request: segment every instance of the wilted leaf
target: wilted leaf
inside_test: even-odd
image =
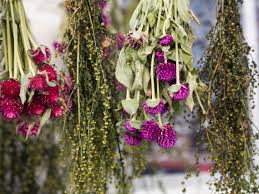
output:
[[[22,104],[24,104],[26,100],[26,96],[29,85],[29,77],[31,77],[31,74],[29,73],[25,75],[22,75],[21,78],[21,85],[20,94],[19,94]]]
[[[148,107],[153,108],[157,106],[160,102],[160,99],[154,99],[156,100],[148,99],[147,98],[146,103],[148,106]]]
[[[174,93],[179,91],[181,87],[181,84],[173,84],[175,85],[171,85],[168,89],[169,94],[170,93]]]
[[[137,129],[141,129],[142,122],[138,120],[131,120],[130,123],[132,127]]]
[[[186,105],[192,113],[193,109],[193,108],[195,104],[194,105],[194,100],[192,94],[190,94],[187,98],[185,102]]]
[[[135,77],[134,82],[132,88],[132,90],[141,90],[143,87],[143,79],[144,63],[143,65],[140,61],[136,61],[135,64]]]
[[[190,5],[189,0],[176,0],[177,4],[177,8],[178,10],[179,16],[183,21],[188,23],[191,17],[191,13],[190,15],[189,9]]]
[[[133,116],[137,111],[139,107],[139,101],[136,99],[125,99],[127,100],[123,100],[121,101],[124,111],[126,112],[130,115]]]
[[[40,125],[40,129],[43,125],[47,124],[46,123],[49,119],[51,115],[51,109],[47,109],[44,113],[42,117],[41,116]]]

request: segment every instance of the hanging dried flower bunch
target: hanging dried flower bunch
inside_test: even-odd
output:
[[[141,0],[133,14],[130,23],[130,31],[127,36],[127,43],[122,49],[120,53],[116,69],[116,79],[127,88],[126,99],[121,101],[122,108],[128,115],[124,125],[126,131],[124,137],[125,141],[130,145],[138,145],[144,140],[150,142],[156,141],[158,145],[165,149],[172,148],[176,142],[176,133],[174,127],[170,124],[162,119],[163,115],[168,114],[174,114],[180,106],[187,105],[192,112],[194,105],[194,95],[205,113],[203,107],[200,102],[199,93],[206,87],[199,79],[196,71],[192,65],[192,44],[194,38],[189,25],[190,20],[195,17],[190,9],[188,0],[174,0],[170,1],[162,0]]]
[[[255,80],[257,75],[254,64],[249,65],[248,55],[250,50],[243,37],[241,23],[240,25],[239,0],[219,0],[218,5],[217,23],[210,35],[210,46],[203,60],[204,66],[202,73],[204,80],[209,86],[207,95],[202,98],[208,109],[208,113],[203,118],[204,124],[204,132],[210,154],[210,159],[214,162],[214,166],[212,170],[212,175],[221,176],[213,181],[213,185],[218,192],[228,194],[245,194],[258,193],[258,167],[254,163],[253,157],[256,152],[254,143],[257,136],[253,131],[252,123],[249,117],[248,107],[248,102],[253,100],[253,91],[249,92],[249,85],[253,89],[258,84]]]
[[[7,0],[2,3],[2,10],[1,27],[3,38],[3,44],[2,42],[4,60],[1,65],[0,90],[0,112],[2,117],[7,121],[16,121],[17,125],[17,132],[24,137],[35,136],[39,134],[42,127],[49,118],[60,118],[71,109],[71,104],[69,96],[73,84],[68,82],[69,75],[66,76],[62,73],[57,71],[54,64],[53,66],[50,62],[51,57],[50,50],[46,47],[37,45],[32,37],[23,5],[22,0]]]

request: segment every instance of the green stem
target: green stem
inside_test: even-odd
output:
[[[195,94],[199,104],[202,110],[203,114],[205,114],[206,113],[205,108],[204,108],[202,103],[200,99],[200,97],[197,90],[195,90]]]
[[[178,38],[175,39],[176,53],[176,84],[178,84],[179,86],[180,82],[180,76],[179,61],[179,49],[178,42]],[[175,20],[177,23],[178,18],[177,13],[177,0],[173,1],[175,2],[174,9],[174,14]]]
[[[3,20],[1,26],[2,26],[3,42],[4,59],[4,70],[7,71],[8,71],[8,49],[7,51],[8,47],[7,35],[6,28],[6,24],[4,24]]]
[[[161,113],[159,113],[158,116],[158,123],[160,126],[161,128],[163,125],[163,123],[161,117]]]
[[[13,35],[14,49],[14,60],[13,65],[14,69],[13,73],[13,77],[15,80],[18,76],[18,72],[17,57],[18,44],[17,29],[18,31],[17,27],[14,14],[14,9],[13,0],[10,0],[10,8],[11,12],[12,28]]]
[[[140,27],[138,31],[142,31],[144,26],[144,24],[147,18],[147,16],[150,6],[152,2],[152,0],[148,0],[149,2],[147,8],[145,12],[145,14]]]
[[[130,94],[130,92],[128,88],[126,94],[126,98],[127,100],[131,99]]]
[[[11,37],[10,19],[9,11],[7,9],[6,16],[6,21],[7,37],[7,46],[8,60],[8,64],[9,78],[12,78],[13,76],[12,70],[12,66],[13,60],[12,62],[13,56],[13,50],[12,46],[13,48]]]
[[[163,2],[159,1],[160,5],[159,3],[159,11],[157,25],[155,35],[157,39],[158,34],[159,36],[160,25],[161,19],[162,7],[162,3]]]
[[[154,78],[154,66],[155,58],[155,54],[153,51],[151,61],[151,68],[150,72],[151,80],[151,86],[152,96],[152,100],[155,100],[156,99],[155,92],[155,85],[154,81],[155,83]]]
[[[76,71],[76,76],[77,92],[77,98],[78,114],[78,123],[80,129],[81,118],[81,114],[80,99],[80,86],[79,88],[80,70],[79,72],[80,68],[80,35],[78,35],[78,39],[77,52],[77,56]]]

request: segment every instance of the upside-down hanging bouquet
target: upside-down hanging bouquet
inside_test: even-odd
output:
[[[122,107],[128,116],[124,124],[126,131],[124,135],[125,142],[131,145],[138,145],[144,140],[151,142],[155,141],[163,148],[168,149],[173,147],[176,142],[176,133],[174,128],[163,115],[169,114],[173,115],[178,109],[185,105],[192,111],[194,106],[194,95],[205,113],[199,97],[199,91],[203,91],[206,87],[199,79],[196,71],[192,65],[192,45],[194,38],[189,25],[190,19],[196,19],[189,7],[189,0],[141,0],[133,14],[130,23],[130,31],[127,36],[127,43],[122,49],[120,53],[116,69],[116,79],[127,88],[126,99],[121,101]]]
[[[50,64],[51,53],[49,49],[43,46],[37,46],[37,45],[32,37],[23,5],[22,0],[7,0],[0,3],[3,11],[1,15],[1,29],[3,38],[2,42],[4,63],[1,63],[0,81],[0,112],[2,117],[8,121],[17,121],[17,132],[21,135],[26,137],[31,136],[35,136],[39,134],[41,128],[49,118],[59,118],[63,116],[65,112],[71,108],[70,97],[70,92],[73,83],[70,80],[69,76],[58,72],[54,65]]]

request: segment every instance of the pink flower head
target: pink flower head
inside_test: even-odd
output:
[[[10,79],[8,80],[4,80],[0,82],[0,96],[10,97],[14,97],[14,98],[19,96],[21,84],[20,83],[18,80]]]
[[[159,113],[163,113],[165,108],[165,102],[162,100],[160,100],[159,104],[157,106],[153,107],[154,108],[148,106],[147,102],[144,102],[143,107],[146,112],[152,115],[155,115]]]
[[[0,100],[0,111],[2,114],[4,118],[4,119],[9,120],[14,120],[18,118],[21,114],[23,110],[23,106],[20,100],[19,99],[5,97],[1,99]]]
[[[48,86],[47,83],[45,75],[39,74],[35,75],[35,76],[30,78],[29,88],[36,91],[41,91],[43,90]]]
[[[52,106],[51,113],[51,117],[56,119],[59,118],[60,118],[64,115],[65,111],[63,106],[54,106],[53,108]]]
[[[64,85],[64,88],[65,94],[70,95],[71,92],[74,86],[74,81],[70,74],[68,72],[64,77],[64,83],[65,81]]]
[[[57,42],[59,41],[54,41],[53,44],[54,50],[55,48],[56,53],[61,53],[59,54],[65,53],[66,49],[67,45],[66,47],[66,43],[62,42],[64,43]]]
[[[44,105],[48,107],[52,107],[60,104],[60,99],[61,97],[60,92],[60,88],[58,85],[54,87],[47,87],[42,93],[41,97],[40,97],[43,102]]]
[[[155,58],[158,62],[163,63],[164,63],[165,59],[164,52],[162,50],[158,50],[156,51],[155,52]]]
[[[103,53],[104,59],[108,60],[110,56],[111,52],[111,49],[109,47],[105,47],[104,49],[103,47]]]
[[[18,125],[18,129],[17,130],[18,134],[24,137],[31,136],[37,136],[39,132],[40,128],[40,122],[36,121],[38,122],[35,122],[35,123],[30,130],[29,132],[29,127],[30,127],[28,122],[26,121],[22,122],[22,123]]]
[[[160,39],[159,44],[162,46],[168,46],[173,43],[173,37],[170,35],[165,35],[164,37]]]
[[[52,66],[48,65],[44,65],[40,67],[39,70],[41,72],[46,72],[48,77],[49,81],[57,81],[57,72]]]
[[[142,47],[146,41],[146,36],[143,32],[133,31],[135,32],[130,32],[127,37],[128,42],[130,47],[136,49],[138,49]]]
[[[39,98],[34,97],[32,101],[28,105],[26,108],[26,111],[29,115],[34,116],[42,116],[45,111],[46,108],[45,107],[41,102],[39,99]]]
[[[105,13],[102,14],[102,19],[105,27],[107,28],[108,27],[110,23],[110,19],[108,15]]]
[[[131,126],[131,122],[132,121],[128,120],[124,123],[124,128],[131,132],[136,132],[137,130],[137,129]]]
[[[124,134],[124,139],[127,144],[133,146],[139,145],[141,143],[142,139],[140,134],[138,133],[132,133],[128,131],[127,130]]]
[[[46,63],[48,63],[50,61],[51,53],[50,55],[50,50],[46,47],[40,47],[36,49],[31,51],[32,58],[35,63],[39,65]]]
[[[35,123],[31,130],[29,135],[32,136],[37,136],[39,132],[40,128],[40,122],[36,121],[38,122],[35,122]]]
[[[125,44],[126,39],[125,41],[125,35],[122,33],[117,33],[116,37],[117,47],[119,50],[123,48]]]
[[[173,61],[169,61],[166,63],[161,63],[157,66],[156,71],[156,75],[157,75],[159,80],[164,81],[171,81],[176,78],[176,66],[174,62]]]
[[[171,99],[174,101],[181,101],[186,100],[186,99],[189,95],[190,92],[189,87],[187,83],[183,83],[185,84],[182,84],[180,90],[174,93],[170,94]]]
[[[142,125],[141,137],[146,140],[149,141],[155,141],[157,138],[160,132],[160,128],[156,121],[154,120],[147,120],[149,121],[144,121]]]
[[[173,147],[176,143],[177,138],[176,136],[176,132],[173,127],[169,124],[165,125],[164,125],[157,139],[157,141],[159,145],[160,146],[165,149],[169,149]]]

